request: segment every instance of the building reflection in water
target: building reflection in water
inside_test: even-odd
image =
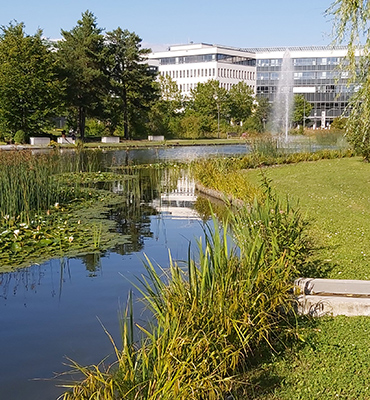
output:
[[[177,181],[177,185],[175,189],[160,194],[160,198],[154,199],[151,203],[152,207],[165,216],[169,216],[173,219],[195,219],[199,220],[199,215],[194,207],[197,197],[195,193],[195,183],[194,179],[190,178],[186,175],[182,175]]]

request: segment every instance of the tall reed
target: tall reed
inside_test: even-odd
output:
[[[292,297],[293,279],[309,261],[310,248],[305,233],[305,224],[298,211],[294,211],[288,203],[283,205],[274,195],[266,181],[266,203],[255,202],[252,208],[242,209],[220,228],[216,220],[206,229],[204,241],[198,240],[198,256],[191,255],[190,247],[187,265],[182,265],[170,259],[170,267],[166,269],[155,266],[147,258],[145,263],[147,274],[141,278],[139,287],[145,303],[152,312],[154,319],[149,328],[139,327],[143,335],[142,343],[136,345],[133,341],[133,320],[129,305],[126,311],[123,326],[123,349],[119,351],[115,346],[117,361],[115,369],[110,367],[106,370],[98,367],[88,368],[76,366],[87,378],[72,387],[72,391],[63,395],[64,400],[100,397],[103,391],[106,399],[178,400],[193,399],[223,399],[232,394],[235,398],[243,398],[244,387],[249,384],[246,374],[259,355],[274,348],[279,341],[284,341],[294,330],[290,318],[294,316],[294,302]]]
[[[57,152],[53,152],[49,154],[35,155],[28,151],[4,152],[0,152],[0,214],[7,219],[11,218],[29,220],[31,213],[44,213],[57,203],[61,204],[67,202],[81,194],[79,185],[73,184],[67,185],[57,178],[60,173],[96,170],[98,165],[93,156],[80,154],[63,155]]]

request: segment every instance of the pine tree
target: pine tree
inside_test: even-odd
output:
[[[97,25],[96,19],[93,14],[87,10],[78,21],[76,26],[69,31],[61,30],[63,39],[58,45],[58,56],[61,72],[61,76],[64,80],[66,87],[65,103],[71,113],[72,119],[77,121],[77,131],[83,141],[85,134],[86,117],[97,117],[102,115],[102,111],[103,99],[107,90],[107,80],[104,71],[104,37],[101,30]]]

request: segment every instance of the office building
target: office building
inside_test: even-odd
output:
[[[221,86],[228,90],[239,81],[244,81],[251,87],[257,96],[266,96],[272,104],[277,92],[284,55],[291,58],[292,93],[303,95],[313,106],[310,114],[307,118],[307,125],[326,127],[337,117],[346,113],[346,107],[354,88],[347,85],[349,73],[340,67],[348,49],[343,46],[334,47],[324,46],[265,48],[247,48],[243,49],[202,43],[171,46],[168,51],[152,53],[149,57],[149,64],[157,66],[159,74],[170,76],[176,82],[183,95],[187,95],[198,83],[213,79],[218,80]]]
[[[196,88],[198,83],[203,83],[211,79],[218,80],[221,86],[228,90],[235,84],[241,81],[246,82],[255,92],[256,86],[256,64],[255,55],[247,51],[229,47],[201,43],[199,44],[192,44],[171,46],[167,51],[153,53],[149,55],[149,64],[153,66],[157,66],[159,74],[169,76],[177,83],[180,90],[183,95],[188,95],[192,89]]]
[[[348,72],[344,70],[341,65],[348,49],[344,46],[338,47],[310,46],[311,47],[269,48],[259,48],[247,49],[256,54],[257,72],[256,91],[257,95],[266,96],[272,104],[276,96],[284,55],[291,58],[291,66],[292,90],[294,94],[301,94],[313,107],[309,119],[309,125],[326,127],[337,117],[346,113],[346,107],[354,87],[347,87]]]

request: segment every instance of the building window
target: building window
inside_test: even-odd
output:
[[[205,75],[203,76],[207,77],[207,69],[204,70]]]
[[[213,76],[215,76],[215,68],[213,68]]]
[[[179,77],[182,78],[182,71],[180,69],[179,73]]]

